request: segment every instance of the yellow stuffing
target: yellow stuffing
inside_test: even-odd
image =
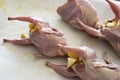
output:
[[[113,28],[117,26],[118,22],[118,20],[111,21],[107,20],[104,22],[105,26],[105,27],[109,28]]]
[[[21,37],[22,39],[26,38],[25,34],[23,33],[21,33]]]
[[[75,59],[79,59],[78,58],[73,52],[68,52],[68,56]]]
[[[38,29],[34,23],[31,23],[29,24],[30,32],[34,32],[38,30]]]

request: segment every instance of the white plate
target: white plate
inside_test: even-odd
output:
[[[45,66],[45,62],[48,61],[50,61],[59,64],[64,64],[66,63],[66,59],[64,58],[59,58],[37,59],[32,56],[32,53],[36,53],[37,51],[37,49],[35,47],[31,46],[19,46],[8,43],[3,43],[3,38],[8,38],[13,39],[20,38],[20,34],[24,32],[27,36],[28,34],[28,23],[17,21],[8,21],[7,18],[9,16],[32,16],[39,17],[46,21],[50,23],[50,25],[55,27],[64,33],[67,39],[68,44],[74,46],[87,46],[96,50],[97,51],[97,55],[101,56],[100,57],[107,53],[107,55],[110,59],[116,63],[120,64],[120,60],[111,47],[106,41],[100,40],[96,38],[94,38],[87,34],[86,32],[77,30],[72,28],[67,24],[63,21],[61,19],[57,13],[56,12],[57,7],[66,2],[67,0],[21,0],[0,0],[0,80],[75,80],[77,79],[65,78],[61,76],[51,69]],[[93,4],[97,10],[99,16],[102,21],[101,22],[106,19],[110,19],[114,16],[107,3],[103,0],[90,0]]]

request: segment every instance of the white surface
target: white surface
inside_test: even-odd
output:
[[[32,53],[36,53],[37,51],[35,47],[31,46],[26,46],[26,47],[14,45],[9,43],[3,43],[3,38],[7,38],[14,39],[19,38],[21,33],[26,33],[24,34],[28,35],[28,23],[26,23],[18,21],[7,21],[7,17],[10,16],[30,16],[39,17],[46,21],[50,23],[50,25],[55,27],[64,33],[67,39],[68,44],[74,46],[83,46],[85,45],[94,49],[97,51],[97,55],[102,56],[107,53],[107,55],[110,59],[116,63],[120,64],[120,60],[111,47],[106,41],[100,40],[96,38],[94,38],[90,36],[85,32],[77,30],[72,28],[67,24],[63,21],[61,19],[57,13],[56,12],[57,7],[62,4],[66,2],[66,0],[0,0],[0,80],[75,80],[77,79],[65,78],[61,76],[51,69],[47,67],[46,67],[44,63],[47,61],[51,61],[58,64],[64,64],[66,63],[66,59],[62,58],[59,58],[37,59],[32,56]],[[109,19],[113,18],[113,14],[110,9],[108,4],[106,4],[104,0],[90,0],[97,9],[98,14],[101,20]]]

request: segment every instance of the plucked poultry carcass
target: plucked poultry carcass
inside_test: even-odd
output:
[[[36,46],[38,48],[39,52],[40,53],[36,53],[35,56],[42,57],[49,57],[62,56],[66,55],[66,51],[65,53],[58,45],[59,44],[63,45],[67,45],[65,37],[63,33],[54,28],[49,25],[49,23],[33,18],[29,17],[8,17],[8,20],[16,20],[28,22],[30,23],[29,28],[30,28],[29,33],[29,38],[26,38],[18,40],[19,39],[12,40],[8,39],[4,39],[4,42],[9,42],[19,45],[27,45],[32,44]]]
[[[120,23],[119,25],[120,17],[120,7],[115,4],[109,0],[106,0],[109,4],[112,10],[115,15],[115,18],[114,19],[105,21],[105,23],[100,25],[100,24],[98,25],[99,29],[96,28],[95,25],[90,26],[88,22],[90,21],[94,21],[93,20],[97,22],[95,23],[99,23],[98,21],[98,17],[96,20],[97,15],[94,15],[95,16],[91,17],[90,13],[87,14],[89,16],[84,16],[84,17],[86,20],[86,22],[84,21],[80,18],[77,16],[73,18],[75,19],[71,18],[68,20],[67,20],[70,25],[73,25],[70,23],[69,22],[73,21],[71,22],[78,25],[76,26],[78,26],[91,35],[97,37],[104,39],[105,39],[111,44],[113,48],[119,56],[120,54]],[[86,14],[87,13],[84,13],[87,9],[85,11],[83,8],[83,10],[80,8],[81,6],[83,7],[81,8],[86,7],[84,8],[88,7],[88,1],[89,0],[68,0],[68,3],[64,4],[61,8],[60,6],[57,11],[58,13],[63,19],[67,17],[68,19],[68,16],[64,14],[66,13],[61,11],[61,10],[68,9],[65,11],[69,10],[68,11],[72,13],[68,13],[68,15],[73,13],[71,12],[74,12],[75,9],[76,11],[76,8],[74,9],[69,6],[72,6],[74,2],[74,6],[78,6],[79,3],[79,5],[80,11],[83,12],[83,14],[79,14],[79,12],[75,13],[75,14],[83,16],[83,15],[87,15]],[[94,13],[93,14],[96,12],[91,8],[92,9],[87,8]],[[84,6],[82,6],[82,4],[84,1],[84,5],[85,5],[86,2],[86,6]],[[90,18],[89,20],[86,18]],[[71,5],[70,3],[71,1]],[[67,5],[67,8],[66,7]]]
[[[54,64],[50,62],[46,62],[46,65],[50,67],[56,71],[56,72],[65,77],[79,77],[80,79],[81,80],[120,80],[120,66],[112,62],[107,58],[100,58],[96,56],[96,51],[94,51],[94,50],[84,46],[85,47],[74,47],[66,46],[62,46],[62,48],[66,50],[67,52],[68,50],[68,64],[66,65],[60,65]]]
[[[57,11],[58,13],[63,19],[64,20],[68,23],[73,27],[77,28],[81,30],[83,30],[82,27],[82,25],[77,24],[76,21],[77,18],[83,22],[84,23],[94,28],[99,28],[99,22],[98,24],[99,19],[97,15],[97,13],[95,9],[91,3],[90,4],[89,0],[68,0],[66,1],[68,2],[63,5],[59,7],[58,7]]]

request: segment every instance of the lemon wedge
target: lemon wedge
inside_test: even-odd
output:
[[[73,58],[68,58],[68,62],[67,66],[68,68],[75,64],[75,62],[78,60]]]
[[[78,63],[83,64],[84,63],[84,59],[81,57],[76,56],[73,52],[68,52],[68,60],[67,67],[69,68],[73,66],[73,65]]]
[[[68,62],[67,66],[68,68],[72,66],[78,61],[79,61],[79,57],[77,56],[72,52],[68,52],[68,57],[69,55]]]

